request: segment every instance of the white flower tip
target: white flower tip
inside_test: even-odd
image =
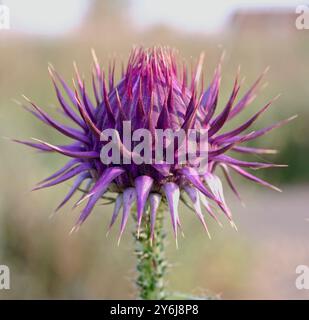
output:
[[[208,229],[206,229],[206,230],[207,235],[210,241],[212,238]]]
[[[230,223],[233,229],[236,229],[234,230],[238,232],[238,229],[235,223],[233,223],[235,222],[231,220]]]
[[[74,208],[78,207],[80,205],[86,200],[94,194],[89,193],[89,194],[85,196],[77,202],[74,206]]]
[[[57,212],[56,210],[52,212],[48,217],[49,220],[50,218],[50,220],[54,218]]]
[[[31,103],[31,101],[28,97],[23,94],[22,93],[22,97],[28,102]]]
[[[52,63],[50,62],[48,62],[48,69],[54,70],[55,69]]]
[[[242,207],[245,208],[246,208],[246,205],[244,201],[243,203],[242,199],[240,202]]]
[[[53,79],[54,79],[54,75],[53,71],[55,70],[53,68],[49,63],[47,68],[49,73],[52,78]]]
[[[120,246],[121,238],[122,234],[120,234],[117,242],[117,246],[119,247]]]
[[[78,231],[80,227],[78,224],[74,226],[73,227],[69,233],[69,235],[72,235],[73,233]]]
[[[97,56],[95,51],[94,48],[91,48],[91,53],[96,67],[99,67],[99,64]]]
[[[265,69],[262,74],[264,75],[269,72],[270,68],[270,65],[268,65]]]

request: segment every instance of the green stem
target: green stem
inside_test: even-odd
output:
[[[165,234],[163,229],[164,211],[161,207],[158,211],[155,224],[154,239],[151,244],[150,216],[148,212],[143,217],[139,238],[137,238],[136,232],[134,235],[136,243],[136,247],[135,251],[137,258],[137,271],[138,273],[136,282],[139,292],[139,298],[145,300],[163,300],[166,298],[164,288],[164,276],[167,264],[164,258],[164,242]]]

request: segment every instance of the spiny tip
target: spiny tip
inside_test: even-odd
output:
[[[270,65],[268,65],[264,70],[262,74],[264,75],[268,73],[270,69]]]
[[[230,222],[230,223],[233,229],[236,229],[234,230],[238,231],[238,229],[236,225],[232,219]]]
[[[206,229],[206,233],[210,241],[212,239],[210,233],[208,229]]]
[[[273,186],[272,189],[278,192],[282,193],[283,192],[282,189],[279,188],[275,186]]]
[[[118,248],[120,246],[121,236],[123,235],[120,234],[118,238],[117,244]]]
[[[74,204],[74,208],[78,207],[80,205],[86,200],[93,195],[90,193],[89,194],[83,197],[77,202]]]
[[[51,62],[48,62],[48,68],[54,70],[55,70],[55,69],[53,65]]]
[[[54,218],[56,214],[56,211],[54,211],[48,216],[48,220],[49,218],[50,220]]]
[[[282,96],[282,93],[280,93],[276,95],[271,101],[272,102],[276,101],[278,99]]]
[[[69,235],[72,235],[73,233],[78,231],[80,227],[80,224],[78,223],[74,226],[73,227],[69,233]]]
[[[219,64],[221,64],[224,60],[226,55],[226,51],[225,48],[222,52],[222,53],[219,60]]]
[[[140,226],[138,226],[137,231],[137,235],[136,236],[138,240],[140,236]]]
[[[94,62],[97,68],[99,65],[99,64],[97,56],[95,51],[94,48],[91,48],[91,52]]]
[[[289,121],[291,121],[297,118],[298,118],[298,114],[296,114],[287,119]]]
[[[31,103],[31,101],[26,95],[22,94],[22,96],[27,102]]]

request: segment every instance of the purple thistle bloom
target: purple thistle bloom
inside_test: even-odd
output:
[[[186,66],[180,66],[177,62],[175,52],[167,48],[154,48],[150,49],[136,48],[131,53],[126,69],[122,71],[121,80],[116,84],[114,80],[115,64],[110,64],[107,78],[93,51],[94,63],[92,78],[93,101],[86,89],[85,85],[76,68],[76,78],[73,89],[69,87],[57,72],[51,66],[49,69],[63,115],[73,123],[74,127],[67,126],[55,120],[34,103],[27,99],[32,108],[26,107],[35,117],[74,141],[68,145],[55,145],[39,140],[33,142],[14,140],[45,152],[56,152],[71,158],[64,167],[40,183],[35,190],[53,186],[73,178],[75,180],[69,192],[56,210],[60,209],[84,185],[85,194],[74,206],[88,200],[76,224],[77,228],[85,221],[98,201],[109,191],[117,193],[111,221],[109,228],[111,228],[122,211],[120,237],[125,229],[132,207],[136,202],[138,231],[147,206],[149,205],[150,225],[152,237],[158,208],[161,201],[167,202],[176,239],[180,222],[178,207],[180,199],[190,206],[209,234],[202,208],[220,224],[213,209],[214,205],[225,214],[233,226],[232,214],[224,198],[221,180],[216,173],[218,166],[222,169],[228,184],[234,193],[239,197],[230,174],[232,170],[247,179],[279,191],[279,189],[247,171],[248,168],[255,169],[280,166],[274,164],[239,160],[225,153],[230,151],[249,154],[273,154],[273,150],[240,146],[245,142],[253,140],[290,121],[293,117],[260,130],[244,133],[271,104],[272,100],[247,121],[233,130],[222,132],[226,123],[242,112],[255,98],[263,73],[242,98],[237,100],[240,84],[237,74],[230,97],[222,111],[216,115],[221,75],[220,63],[207,90],[198,87],[202,73],[203,54],[192,73],[189,83]],[[193,164],[132,164],[106,165],[100,159],[100,152],[105,142],[100,140],[101,132],[105,129],[116,129],[122,137],[123,121],[132,122],[132,130],[143,128],[149,130],[154,135],[155,128],[166,129],[208,129],[208,171],[200,175]]]

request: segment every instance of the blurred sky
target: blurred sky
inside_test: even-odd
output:
[[[229,17],[236,9],[243,8],[263,8],[271,7],[280,8],[291,7],[294,11],[297,4],[305,3],[305,1],[289,0],[217,0],[213,1],[197,0],[182,1],[178,0],[124,0],[125,5],[129,1],[129,13],[137,25],[144,28],[150,26],[161,24],[185,31],[211,32],[220,30]],[[44,35],[57,35],[71,31],[81,23],[88,13],[88,9],[93,0],[0,0],[1,2],[9,7],[11,12],[11,29],[13,30]]]
[[[17,31],[42,35],[59,35],[72,30],[80,24],[86,16],[88,12],[89,4],[92,2],[88,0],[4,0],[0,0],[0,4],[6,5],[10,10],[10,24],[12,30]]]
[[[149,26],[159,23],[170,26],[183,31],[211,32],[220,30],[233,12],[238,9],[274,8],[278,9],[291,8],[293,11],[297,5],[305,2],[290,0],[217,0],[213,1],[197,0],[180,1],[178,0],[158,0],[154,1],[148,0],[131,0],[132,4],[131,11],[138,23],[144,26]]]

